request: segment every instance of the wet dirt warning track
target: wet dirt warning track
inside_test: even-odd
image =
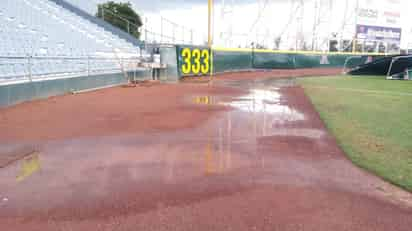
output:
[[[238,80],[221,78],[211,88],[204,84],[185,84],[130,88],[114,88],[96,92],[66,96],[14,106],[0,111],[0,230],[191,230],[271,230],[293,231],[298,230],[364,230],[385,231],[389,230],[410,231],[412,226],[412,206],[410,194],[394,187],[352,165],[327,131],[320,118],[301,88],[290,79]]]

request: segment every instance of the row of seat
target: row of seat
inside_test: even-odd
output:
[[[49,0],[0,0],[0,80],[8,79],[25,78],[29,71],[34,75],[44,75],[56,73],[71,73],[85,70],[85,61],[79,62],[65,60],[61,62],[59,61],[37,61],[33,60],[29,67],[26,62],[21,63],[12,57],[26,57],[30,56],[37,57],[53,57],[58,56],[63,57],[94,56],[102,54],[112,54],[115,52],[138,55],[140,52],[139,48],[109,31],[107,31],[103,28]],[[100,67],[111,70],[120,68],[116,62],[104,60],[89,60],[88,66],[90,70],[97,69]]]
[[[0,76],[3,76],[0,79],[0,83],[2,82],[1,80],[10,80],[27,79],[31,77],[34,79],[48,75],[61,74],[68,73],[66,74],[83,73],[85,76],[87,73],[106,72],[121,71],[120,66],[118,63],[112,60],[105,60],[93,61],[87,62],[87,60],[57,60],[53,61],[35,60],[31,60],[30,62],[26,60],[1,60],[0,65]]]

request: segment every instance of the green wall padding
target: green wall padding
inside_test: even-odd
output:
[[[347,67],[351,68],[363,64],[367,61],[368,56],[364,55],[357,55],[357,56],[346,54],[295,54],[264,52],[240,51],[215,51],[213,53],[214,73],[252,69],[290,69],[313,68],[342,68],[348,58]]]
[[[293,55],[289,54],[272,53],[268,53],[252,52],[252,60],[253,58],[252,66],[253,68],[262,69],[291,69],[295,68],[294,59]]]
[[[241,52],[243,51],[235,52],[217,51],[213,51],[213,69],[214,73],[216,73],[228,71],[236,71],[243,70],[252,69],[252,56],[251,52]]]

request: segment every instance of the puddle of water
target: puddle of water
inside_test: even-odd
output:
[[[272,120],[277,122],[281,124],[287,122],[301,121],[305,119],[304,115],[298,111],[288,106],[281,104],[282,96],[279,92],[279,88],[271,86],[273,87],[267,87],[262,89],[258,88],[252,88],[249,92],[249,94],[238,97],[232,98],[226,98],[214,96],[197,96],[192,98],[193,103],[200,105],[220,105],[229,106],[236,110],[248,113],[264,114],[272,118]]]
[[[304,137],[312,139],[321,139],[325,134],[325,132],[321,130],[317,129],[299,129],[287,128],[289,129],[284,128],[280,128],[278,129],[277,129],[271,133],[271,136],[287,136],[300,137]]]
[[[250,113],[259,113],[264,114],[269,116],[280,123],[298,121],[305,119],[304,115],[296,110],[289,107],[281,104],[282,97],[277,88],[273,88],[269,90],[261,89],[252,89],[248,95],[242,96],[234,99],[230,102],[222,104],[232,107],[239,110]]]
[[[321,138],[322,134],[316,130],[292,129],[283,126],[283,123],[299,121],[305,119],[302,113],[293,108],[282,104],[284,100],[277,87],[270,86],[261,88],[252,88],[247,95],[233,98],[217,96],[205,96],[191,97],[189,102],[201,105],[229,105],[233,110],[222,111],[198,127],[170,132],[163,132],[147,134],[137,134],[108,137],[93,137],[61,141],[53,141],[42,145],[41,162],[38,154],[23,160],[21,164],[0,171],[0,187],[13,203],[9,203],[8,208],[17,211],[49,209],[76,202],[92,203],[103,199],[108,196],[131,192],[147,192],[167,190],[181,190],[174,185],[183,184],[189,188],[193,184],[195,189],[221,188],[220,176],[225,179],[225,184],[246,185],[256,180],[249,173],[255,174],[260,171],[280,171],[283,161],[274,158],[272,146],[258,142],[260,137],[271,136],[303,136],[315,139]],[[9,214],[11,210],[0,210],[0,215]],[[32,176],[41,170],[41,174]],[[268,145],[262,149],[260,145]],[[281,158],[280,154],[275,158]]]

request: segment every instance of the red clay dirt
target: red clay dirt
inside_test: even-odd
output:
[[[5,142],[59,139],[63,139],[87,136],[94,136],[115,135],[119,133],[172,130],[182,128],[189,128],[208,118],[213,111],[224,110],[224,107],[216,107],[212,111],[202,109],[195,105],[185,103],[184,96],[189,95],[232,94],[241,94],[241,90],[216,87],[210,88],[206,85],[188,85],[165,84],[149,87],[118,87],[85,93],[53,97],[46,100],[40,100],[24,103],[4,109],[0,109],[0,140]]]
[[[219,79],[232,80],[249,80],[260,79],[260,80],[268,78],[284,78],[299,77],[322,76],[341,75],[343,71],[342,68],[310,68],[308,69],[285,69],[263,70],[253,70],[248,71],[234,72],[220,73],[213,76],[213,78]],[[187,77],[184,81],[193,82],[200,81],[200,82],[211,79],[209,77]]]
[[[0,109],[0,141],[14,141],[71,138],[84,136],[105,135],[114,135],[118,133],[164,130],[191,127],[208,118],[212,111],[199,109],[197,106],[185,103],[183,99],[185,95],[195,95],[199,96],[217,94],[240,94],[243,90],[222,88],[217,86],[211,88],[206,85],[177,85],[171,84],[152,87],[141,86],[136,88],[119,87],[86,93],[53,97],[47,99],[24,103],[4,109]],[[216,79],[242,80],[272,78],[281,78],[301,76],[314,76],[338,74],[342,69],[331,68],[321,69],[279,70],[217,74]],[[218,111],[224,108],[213,108]]]
[[[212,87],[196,84],[159,85],[148,88],[113,88],[95,92],[57,97],[51,99],[22,104],[1,110],[0,151],[31,144],[39,147],[37,161],[29,164],[18,162],[0,169],[0,230],[204,230],[291,230],[343,230],[392,230],[409,231],[412,226],[412,211],[410,195],[353,166],[326,130],[320,118],[301,88],[289,80],[256,79],[260,72],[247,81],[252,73],[242,77],[243,81],[218,77]],[[27,172],[17,181],[16,176]]]

